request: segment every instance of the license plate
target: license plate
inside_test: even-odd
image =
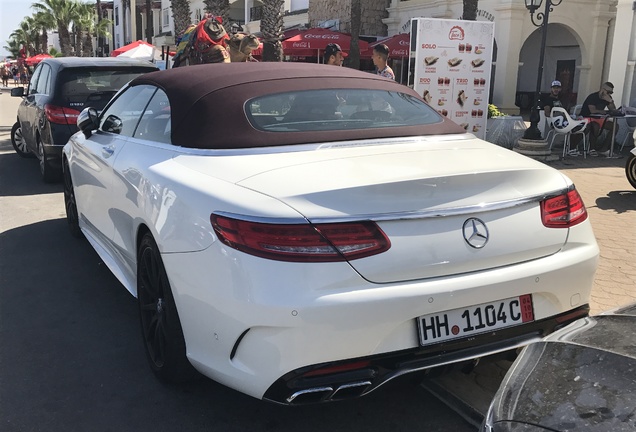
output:
[[[493,302],[417,317],[420,345],[427,345],[470,336],[534,321],[532,296],[529,294]]]

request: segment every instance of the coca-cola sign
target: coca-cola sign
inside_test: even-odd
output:
[[[323,39],[336,40],[340,39],[340,35],[336,34],[314,34],[308,33],[310,34],[305,34],[304,37],[306,39]]]

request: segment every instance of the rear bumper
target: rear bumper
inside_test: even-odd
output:
[[[43,147],[43,151],[46,152],[47,160],[52,168],[61,169],[62,151],[64,146],[73,134],[78,130],[77,127],[72,127],[67,125],[48,123],[49,133],[48,138],[46,135],[46,131],[42,131],[42,136],[41,136]]]
[[[555,255],[511,266],[443,278],[388,284],[373,284],[363,279],[345,263],[303,265],[263,260],[224,247],[217,242],[202,252],[162,254],[174,294],[186,340],[188,358],[201,373],[221,383],[257,398],[266,398],[283,403],[304,385],[298,380],[302,374],[326,364],[338,364],[355,359],[371,359],[375,362],[388,361],[378,372],[361,376],[359,386],[335,393],[365,394],[389,380],[404,373],[474,358],[523,345],[546,335],[562,324],[556,318],[575,310],[586,314],[598,258],[598,250],[590,224],[586,222],[571,229],[567,246]],[[467,341],[450,342],[422,349],[419,344],[416,317],[513,297],[532,293],[535,322],[476,336]],[[336,399],[325,392],[318,398]]]
[[[521,334],[518,329],[510,328],[491,333],[479,335],[469,340],[463,340],[440,344],[424,348],[417,348],[388,354],[308,366],[291,372],[278,379],[266,392],[262,398],[278,403],[296,405],[341,400],[365,395],[391,380],[406,374],[495,354],[521,347],[538,340],[580,318],[587,316],[589,312],[589,306],[585,305],[553,317],[525,325]],[[330,372],[344,369],[347,372]]]

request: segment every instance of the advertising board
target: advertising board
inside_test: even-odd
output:
[[[416,22],[412,29],[416,29],[414,48],[415,59],[414,78],[414,89],[433,107],[441,114],[449,118],[480,138],[485,138],[489,95],[492,58],[494,43],[494,22],[470,21],[427,18],[414,18]]]

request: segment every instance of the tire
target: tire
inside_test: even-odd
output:
[[[15,151],[20,157],[27,158],[32,158],[36,156],[28,150],[26,143],[22,134],[20,123],[16,122],[13,126],[11,132],[11,142],[13,147]]]
[[[49,183],[53,183],[59,181],[60,177],[61,172],[60,174],[59,170],[52,166],[48,160],[46,152],[44,151],[44,147],[39,137],[38,137],[36,142],[38,151],[39,162],[41,175],[44,182]]]
[[[64,200],[66,212],[66,216],[69,229],[72,236],[78,238],[82,238],[83,234],[79,225],[79,220],[74,191],[71,175],[69,170],[68,161],[64,158],[63,165],[64,163],[63,176],[64,196]]]
[[[169,282],[157,245],[150,234],[144,234],[138,250],[137,273],[137,293],[142,333],[146,354],[151,368],[158,378],[169,383],[180,383],[192,380],[198,374],[187,359],[185,342],[181,325]]]
[[[633,188],[634,187],[636,190],[636,155],[632,154],[631,154],[628,159],[626,164],[625,171],[627,179]]]

